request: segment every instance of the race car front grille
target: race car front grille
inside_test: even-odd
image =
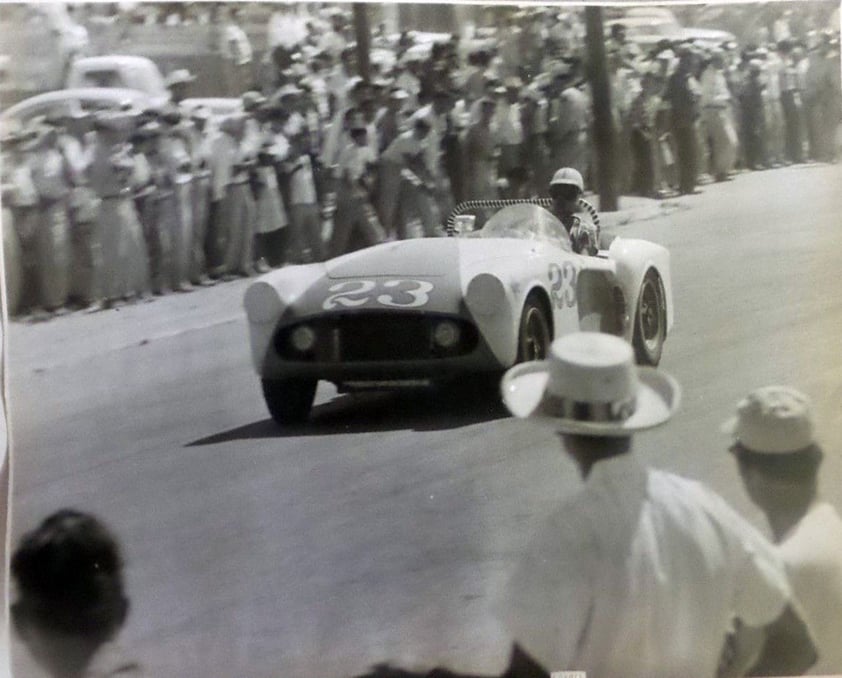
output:
[[[281,359],[320,363],[406,361],[432,360],[469,354],[478,346],[478,332],[468,320],[434,314],[400,313],[359,313],[313,319],[282,328],[275,336],[275,347]]]

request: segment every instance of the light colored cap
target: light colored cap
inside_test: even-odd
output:
[[[584,191],[584,184],[582,175],[575,168],[565,167],[556,171],[550,182],[550,186],[559,185],[569,185],[576,186],[580,191]]]
[[[187,69],[174,69],[166,78],[165,83],[168,88],[179,84],[189,84],[196,80],[196,77]]]
[[[814,443],[814,427],[811,414],[811,405],[807,396],[793,388],[784,386],[769,386],[755,390],[738,403],[736,415],[727,421],[722,428],[723,433],[730,435],[743,447],[754,452],[773,454],[786,454],[806,449]]]
[[[621,338],[603,333],[581,332],[567,335],[553,342],[548,359],[519,364],[508,370],[503,378],[501,386],[503,401],[513,415],[520,418],[533,418],[551,425],[558,432],[594,436],[627,436],[637,431],[655,427],[668,421],[676,411],[680,402],[680,386],[670,375],[652,368],[635,366],[632,346]]]

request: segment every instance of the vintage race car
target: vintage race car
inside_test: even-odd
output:
[[[647,241],[617,237],[595,257],[574,253],[567,231],[555,216],[534,201],[508,201],[478,230],[471,230],[472,216],[462,215],[451,221],[450,237],[420,238],[384,243],[319,263],[287,267],[267,273],[249,286],[243,299],[249,326],[252,357],[269,411],[280,425],[299,423],[308,419],[318,380],[332,381],[341,392],[432,384],[468,375],[495,376],[519,361],[545,358],[552,339],[577,330],[603,331],[624,337],[633,344],[639,363],[657,365],[673,316],[669,254],[665,248]]]

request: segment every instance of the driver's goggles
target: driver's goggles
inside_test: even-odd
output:
[[[553,199],[575,200],[578,199],[580,192],[576,186],[566,185],[556,185],[550,187],[550,194]]]

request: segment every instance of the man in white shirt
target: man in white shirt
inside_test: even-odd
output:
[[[818,472],[823,456],[821,448],[815,441],[810,402],[805,395],[789,387],[773,386],[756,389],[738,404],[736,416],[724,427],[734,440],[730,449],[738,463],[740,474],[750,498],[766,515],[786,569],[796,602],[816,647],[818,660],[810,672],[818,674],[842,674],[842,535],[842,519],[834,506],[820,499],[817,488]]]
[[[717,181],[724,181],[729,177],[736,159],[737,136],[730,116],[731,98],[724,72],[724,62],[721,50],[714,50],[709,66],[703,72],[700,78],[702,118],[706,138],[712,149],[710,166],[712,174]]]

